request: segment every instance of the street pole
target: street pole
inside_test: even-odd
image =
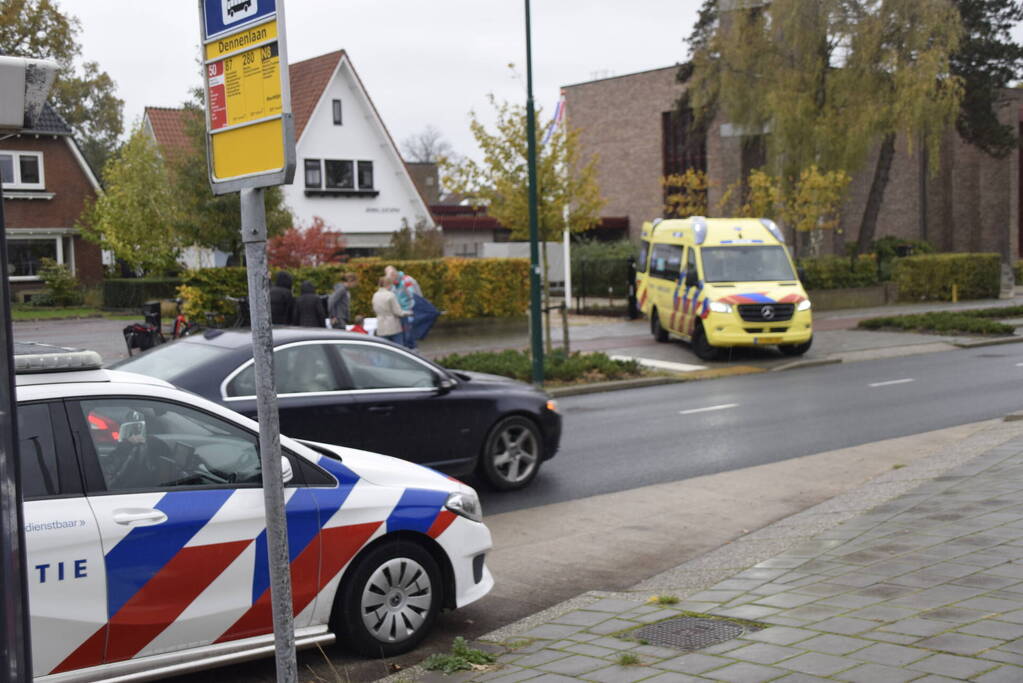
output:
[[[291,579],[282,470],[278,406],[273,377],[273,342],[270,316],[269,273],[266,249],[267,232],[263,188],[240,190],[242,240],[245,246],[259,427],[259,444],[264,495],[272,611],[278,683],[296,683],[297,677]]]
[[[529,209],[530,259],[531,265],[530,280],[531,302],[530,319],[532,366],[532,380],[535,385],[542,386],[544,381],[541,309],[541,290],[539,254],[537,183],[536,158],[537,157],[534,102],[533,98],[531,48],[530,7],[530,0],[525,0],[527,88],[526,120]]]
[[[6,231],[3,207],[2,177],[0,180],[0,308],[2,312],[0,323],[0,441],[0,553],[0,584],[3,588],[2,615],[0,622],[0,683],[19,683],[32,680],[30,628],[25,553],[25,545],[20,474],[17,449],[18,445],[12,326]]]

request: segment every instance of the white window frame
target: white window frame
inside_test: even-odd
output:
[[[15,150],[6,150],[0,149],[0,155],[11,155],[13,160],[13,182],[3,182],[3,190],[45,190],[45,181],[43,157],[43,152]],[[31,156],[36,157],[39,171],[39,183],[25,183],[21,182],[21,178],[20,157]]]
[[[41,235],[24,235],[12,234],[9,230],[7,233],[7,240],[9,247],[13,242],[20,241],[54,241],[56,244],[56,261],[59,265],[65,263],[64,241],[63,236]],[[42,279],[37,275],[23,275],[13,276],[9,276],[9,281],[15,282],[24,281],[39,281]]]

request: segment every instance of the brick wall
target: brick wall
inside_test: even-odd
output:
[[[662,113],[673,109],[683,89],[675,80],[677,66],[664,68],[564,87],[568,125],[579,130],[583,164],[596,155],[598,181],[603,196],[607,202],[601,213],[606,216],[629,216],[630,236],[637,239],[643,223],[662,215],[663,197],[660,181],[662,174]]]
[[[898,136],[896,152],[877,225],[876,238],[890,235],[912,239],[927,239],[940,251],[982,251],[1002,253],[1006,258],[1015,258],[1020,249],[1019,186],[1019,152],[998,160],[963,142],[951,128],[942,145],[939,171],[933,175],[927,167],[920,141]],[[582,159],[598,156],[598,181],[607,203],[602,215],[629,216],[631,238],[636,239],[643,222],[662,215],[662,151],[661,112],[672,110],[683,89],[675,80],[675,66],[565,87],[568,124],[580,131]],[[707,142],[707,165],[710,215],[726,215],[730,208],[717,209],[725,190],[740,178],[742,169],[742,138],[730,134],[720,117],[709,128]],[[853,176],[837,229],[824,240],[824,253],[844,253],[845,245],[856,241],[877,158],[876,145],[860,171]],[[1016,123],[1023,104],[1023,91],[1007,90],[999,113],[1005,123]]]

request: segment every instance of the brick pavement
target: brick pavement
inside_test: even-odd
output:
[[[622,594],[590,594],[483,638],[483,643],[499,654],[497,667],[445,677],[446,681],[550,681],[583,680],[607,683],[715,680],[736,682],[781,681],[1023,681],[1023,429],[1003,423],[969,443],[951,444],[945,453],[881,477],[862,489],[746,536],[748,548],[760,548],[759,561],[695,561]],[[693,614],[752,621],[766,627],[692,653],[629,638],[629,632],[644,625]],[[676,604],[651,603],[651,596],[682,596]],[[393,678],[417,678],[416,672],[405,672]]]

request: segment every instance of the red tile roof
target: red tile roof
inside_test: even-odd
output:
[[[151,124],[158,145],[168,154],[177,151],[187,150],[191,143],[186,128],[186,116],[190,113],[184,108],[145,107],[145,116]]]
[[[344,53],[343,49],[299,62],[290,64],[289,73],[292,101],[292,109],[295,126],[296,141],[301,138],[302,133]]]

